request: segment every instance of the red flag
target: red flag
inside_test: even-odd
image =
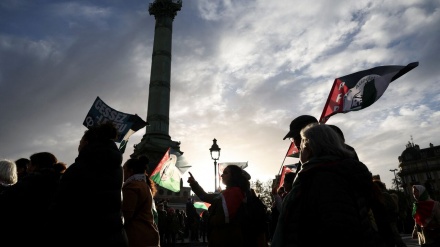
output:
[[[293,157],[298,158],[299,156],[299,151],[295,144],[293,143],[295,142],[291,142],[291,143],[287,152],[286,157]]]
[[[280,183],[278,187],[278,189],[282,187],[284,183],[284,178],[286,173],[290,173],[291,171],[291,169],[285,166],[284,166],[282,171],[280,179]]]
[[[390,83],[400,77],[414,68],[418,66],[418,62],[414,62],[404,66],[396,66],[392,65],[375,67],[367,70],[361,71],[338,78],[335,79],[321,116],[319,122],[324,123],[333,115],[340,113],[346,113],[350,111],[355,111],[363,109],[369,106],[378,100],[383,94]]]

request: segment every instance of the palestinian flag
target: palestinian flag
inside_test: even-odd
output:
[[[151,174],[151,179],[157,184],[162,187],[175,192],[180,192],[180,182],[182,174],[180,170],[176,167],[177,159],[177,155],[170,153],[171,148],[168,148],[165,154],[159,163]]]
[[[333,115],[340,113],[346,113],[350,111],[355,111],[363,109],[371,105],[381,97],[390,83],[408,72],[419,65],[417,61],[404,66],[396,66],[392,65],[375,67],[367,70],[361,71],[338,78],[336,78],[334,82],[323,111],[319,122],[324,123]]]
[[[198,209],[208,210],[209,206],[211,205],[210,203],[202,202],[194,202],[194,207]]]

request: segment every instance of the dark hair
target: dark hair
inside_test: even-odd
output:
[[[137,158],[132,158],[128,159],[125,163],[126,168],[131,170],[136,174],[145,174],[146,178],[146,181],[150,188],[153,196],[155,195],[157,191],[156,184],[150,178],[147,173],[148,168],[149,160],[147,156],[141,156]]]
[[[67,164],[63,162],[59,162],[55,164],[54,165],[54,170],[58,173],[64,173],[64,172],[67,168]]]
[[[112,122],[105,122],[105,123],[98,125],[90,127],[89,129],[85,131],[83,138],[90,143],[93,143],[101,141],[112,140],[114,141],[117,140],[119,133],[117,129]]]
[[[26,158],[20,158],[16,160],[15,163],[17,167],[18,168],[22,168],[26,169],[28,164],[30,163],[30,160]]]
[[[387,190],[385,183],[382,182],[377,180],[372,181],[376,184],[377,184],[378,187],[382,190]]]
[[[37,169],[48,168],[53,168],[54,164],[56,164],[58,161],[56,157],[52,153],[46,152],[39,152],[41,153],[36,153],[30,156],[30,161]]]
[[[243,192],[245,192],[249,190],[250,188],[250,183],[247,177],[243,172],[242,168],[236,165],[229,165],[224,169],[228,168],[230,172],[231,176],[230,182],[229,186],[235,186],[240,187]]]
[[[147,168],[149,163],[149,161],[148,157],[144,156],[141,156],[137,158],[131,158],[126,161],[125,166],[129,169],[134,170],[132,171],[136,174],[143,174],[147,172]]]

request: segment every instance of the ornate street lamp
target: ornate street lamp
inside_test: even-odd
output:
[[[214,192],[218,191],[217,190],[217,160],[218,160],[220,156],[220,152],[221,148],[217,145],[217,141],[214,137],[213,142],[213,143],[210,149],[209,148],[211,156],[211,157],[214,161],[214,165],[215,183],[215,188]]]
[[[397,186],[397,190],[400,191],[399,184],[399,182],[396,175],[396,171],[399,169],[390,169],[390,171],[394,173],[396,185]]]

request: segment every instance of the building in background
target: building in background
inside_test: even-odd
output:
[[[408,142],[406,148],[398,158],[399,162],[399,170],[398,174],[400,179],[399,183],[401,183],[399,187],[403,188],[404,192],[410,199],[412,202],[412,185],[420,184],[425,186],[430,193],[431,197],[436,200],[440,200],[440,146],[434,146],[431,142],[427,148],[420,149],[419,145],[415,144],[412,142]]]
[[[181,178],[180,185],[180,191],[178,192],[174,192],[165,188],[158,186],[156,195],[154,196],[155,201],[168,200],[169,203],[178,204],[183,204],[183,207],[184,206],[188,198],[191,197],[191,188],[189,187],[184,187],[183,185],[183,181]]]

